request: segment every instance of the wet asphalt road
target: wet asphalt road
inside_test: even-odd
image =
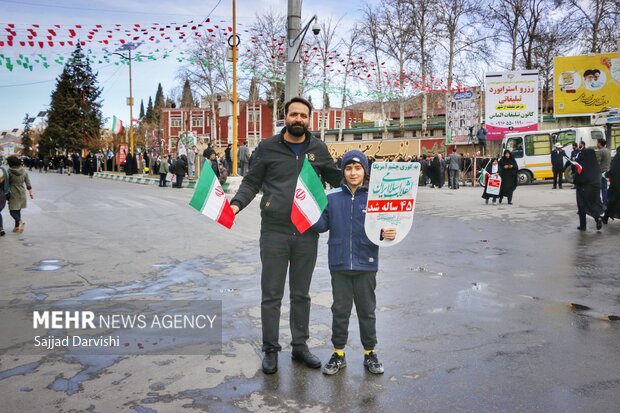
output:
[[[68,298],[95,299],[175,298],[223,300],[223,343],[221,356],[174,356],[143,354],[135,356],[0,356],[0,392],[4,411],[125,411],[148,412],[202,411],[216,412],[279,411],[328,412],[612,412],[620,406],[620,322],[608,320],[620,314],[620,266],[617,257],[620,240],[620,222],[613,222],[597,233],[591,220],[585,233],[578,232],[573,191],[552,191],[549,184],[518,188],[513,205],[484,206],[478,189],[466,188],[459,190],[420,188],[413,230],[402,244],[381,250],[377,292],[378,351],[387,372],[379,377],[364,372],[356,318],[351,319],[346,369],[331,378],[290,361],[287,299],[282,308],[280,370],[270,377],[260,373],[260,264],[258,254],[259,223],[257,202],[241,213],[232,232],[207,221],[188,207],[191,190],[172,190],[75,176],[33,175],[36,200],[24,211],[26,230],[22,235],[10,233],[0,241],[2,250],[2,300],[54,302]],[[331,295],[325,240],[322,236],[317,265],[311,289],[313,298],[310,347],[325,362],[330,356]],[[41,265],[58,265],[50,271],[38,271]],[[6,228],[9,214],[3,211]]]

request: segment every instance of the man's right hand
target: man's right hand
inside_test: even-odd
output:
[[[233,212],[235,215],[238,214],[239,210],[240,210],[238,206],[234,204],[232,205],[231,206],[231,210],[232,208]]]

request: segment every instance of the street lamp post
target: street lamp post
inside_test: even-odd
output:
[[[317,15],[313,16],[303,29],[301,29],[301,5],[300,0],[288,0],[287,33],[287,57],[286,68],[285,91],[285,101],[290,101],[290,99],[299,95],[300,76],[299,49],[312,22],[315,22],[312,28],[314,35],[318,35],[320,31],[320,27],[317,22]]]
[[[137,43],[130,42],[124,44],[111,54],[115,54],[129,61],[129,97],[127,100],[127,104],[130,110],[129,131],[129,152],[135,155],[134,150],[133,122],[133,107],[132,84],[132,58],[131,54],[133,50],[137,49],[143,42]],[[121,53],[117,53],[120,51],[128,51],[128,57]]]

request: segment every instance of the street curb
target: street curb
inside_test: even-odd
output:
[[[129,176],[121,174],[108,172],[97,172],[93,175],[98,178],[137,184],[148,185],[159,185],[159,178],[146,177],[139,175],[133,175]],[[222,186],[226,194],[235,194],[238,188],[238,185],[231,185],[228,181]],[[193,189],[196,185],[197,181],[191,180],[184,180],[183,184],[183,188]]]

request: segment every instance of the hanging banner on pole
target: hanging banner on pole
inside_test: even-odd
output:
[[[368,199],[366,207],[365,230],[367,237],[375,244],[381,246],[389,246],[394,245],[403,240],[410,230],[412,225],[417,194],[420,167],[420,163],[398,162],[373,162],[371,169],[371,174],[369,186]],[[396,228],[396,238],[391,241],[384,240],[382,231],[388,228]]]
[[[538,71],[516,71],[497,73],[486,73],[485,78],[485,120],[487,133],[487,140],[502,140],[506,133],[524,131],[534,131],[538,129]]]
[[[447,112],[446,135],[446,145],[471,143],[480,121],[480,91],[474,88],[451,92],[446,94],[446,108]]]

